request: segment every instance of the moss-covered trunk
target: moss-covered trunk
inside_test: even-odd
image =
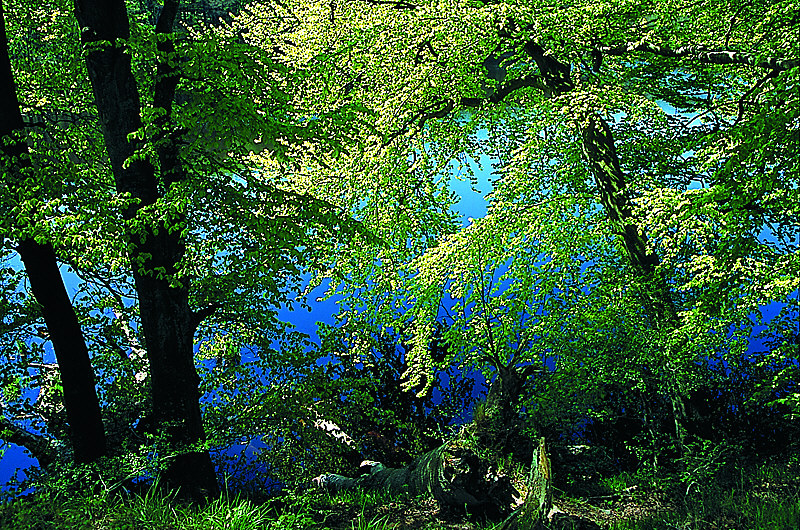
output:
[[[534,529],[540,526],[552,506],[550,466],[543,437],[535,443],[521,435],[518,405],[530,370],[509,367],[499,370],[496,379],[490,387],[486,402],[475,422],[463,431],[462,435],[419,457],[403,468],[388,468],[379,463],[367,463],[370,472],[356,479],[334,474],[323,475],[314,480],[317,485],[332,492],[350,489],[384,490],[392,493],[416,496],[429,494],[443,505],[504,518],[503,529]]]

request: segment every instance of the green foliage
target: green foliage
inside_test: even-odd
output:
[[[368,187],[347,180],[363,176],[366,160],[409,170],[397,179],[423,177],[434,183],[464,175],[489,157],[495,176],[487,215],[460,229],[446,226],[426,248],[405,244],[403,257],[377,249],[355,249],[336,256],[336,274],[350,274],[353,281],[341,288],[352,319],[356,308],[387,326],[410,331],[413,337],[406,386],[418,390],[437,366],[427,347],[441,318],[446,322],[447,361],[482,370],[488,377],[500,366],[538,366],[541,372],[527,405],[534,423],[569,437],[586,417],[597,424],[617,421],[624,410],[644,418],[638,438],[618,441],[638,462],[672,458],[687,451],[683,403],[705,388],[706,363],[746,370],[744,358],[756,329],[767,327],[776,344],[758,360],[769,367],[763,392],[777,392],[781,403],[792,405],[797,390],[788,382],[796,369],[793,330],[797,320],[798,260],[796,226],[797,122],[797,66],[775,71],[662,51],[687,46],[702,50],[722,48],[795,61],[798,49],[780,33],[797,29],[797,19],[786,16],[788,5],[728,3],[724,9],[737,13],[727,26],[717,7],[680,2],[656,2],[645,15],[627,4],[582,2],[556,9],[534,2],[481,5],[450,3],[399,8],[301,2],[300,8],[312,26],[297,25],[286,53],[300,64],[324,59],[318,82],[330,87],[333,70],[347,79],[347,95],[373,106],[384,139],[381,148],[344,159],[330,170],[344,196],[358,191],[365,224],[380,230],[387,218],[406,229],[392,202],[374,200]],[[581,132],[591,114],[607,120],[623,183],[611,194],[630,206],[610,208],[604,181],[590,172]],[[535,42],[545,54],[572,67],[572,87],[560,96],[542,89],[542,67],[527,50]],[[655,267],[651,275],[637,271],[620,236],[623,224],[640,234]],[[476,98],[516,81],[524,85],[501,100],[473,104]],[[493,55],[503,54],[503,76],[487,79]],[[781,316],[769,319],[760,308],[781,303]],[[336,91],[319,90],[321,106],[330,105]],[[372,50],[367,58],[353,60],[362,46]],[[586,62],[600,54],[602,60],[592,68]],[[446,83],[437,77],[449,69]],[[457,19],[459,30],[447,30]]]
[[[443,514],[433,515],[434,509],[426,499],[387,495],[381,492],[353,490],[334,495],[315,491],[302,492],[286,491],[259,506],[241,497],[225,495],[203,507],[187,507],[156,487],[147,488],[138,494],[122,494],[110,491],[101,484],[88,481],[56,494],[54,489],[46,489],[0,505],[0,528],[17,529],[105,528],[114,529],[138,528],[191,529],[294,529],[331,528],[351,530],[355,528],[402,528],[406,522],[430,530],[457,527],[472,530],[496,528],[496,523],[451,518]],[[791,459],[755,464],[734,458],[702,486],[688,492],[683,488],[663,489],[674,476],[631,473],[609,476],[597,481],[592,492],[582,494],[571,489],[563,491],[556,503],[568,509],[577,502],[581,516],[608,522],[608,528],[624,530],[712,528],[718,526],[783,530],[795,527],[800,517],[800,494],[797,490],[798,463]],[[565,519],[563,525],[580,524],[576,519]]]
[[[278,351],[264,347],[244,350],[235,336],[219,336],[201,345],[200,356],[205,359],[201,372],[208,401],[204,404],[204,415],[212,447],[240,446],[241,451],[228,456],[218,455],[218,463],[230,486],[263,495],[280,481],[290,484],[301,484],[322,473],[353,474],[362,458],[380,461],[391,467],[405,466],[411,459],[440,445],[452,432],[454,420],[463,416],[471,401],[472,382],[459,377],[460,373],[454,365],[437,374],[434,386],[443,397],[435,403],[432,393],[421,397],[401,390],[407,347],[402,336],[372,333],[367,329],[349,326],[344,329],[339,327],[323,327],[321,347],[309,349],[300,337],[296,343],[284,342]]]
[[[188,176],[183,182],[170,184],[161,176],[160,199],[126,222],[122,219],[132,200],[116,192],[88,82],[71,3],[57,1],[42,7],[15,1],[6,11],[13,65],[23,111],[36,125],[29,131],[33,178],[12,197],[3,185],[0,250],[5,270],[6,258],[18,238],[29,234],[54,246],[60,259],[82,280],[73,301],[92,355],[114,452],[138,451],[145,438],[150,411],[149,364],[128,256],[134,242],[162,230],[179,233],[187,252],[174,268],[158,266],[149,272],[188,289],[190,302],[197,311],[217,309],[198,332],[198,337],[237,336],[239,348],[260,348],[266,358],[276,341],[288,350],[300,340],[274,317],[281,306],[293,306],[303,272],[324,267],[323,257],[344,240],[355,238],[370,241],[362,226],[334,204],[300,190],[285,177],[315,151],[341,149],[356,110],[345,104],[326,114],[310,110],[291,94],[305,77],[301,69],[287,69],[273,49],[254,45],[229,26],[196,24],[172,35],[176,55],[168,59],[181,70],[178,94],[169,124],[163,124],[164,110],[146,105],[141,109],[143,127],[129,136],[140,148],[133,158],[146,159],[158,167],[157,150],[173,141],[179,145],[178,156]],[[23,390],[41,383],[28,376],[29,363],[44,364],[43,334],[38,338],[36,307],[16,272],[2,276],[3,299],[21,299],[26,303],[3,304],[2,349],[10,361],[3,364],[4,414],[13,418],[34,416],[34,428],[47,436],[64,437],[34,405],[19,398]],[[144,101],[152,100],[158,55],[151,12],[140,2],[133,17],[129,46],[139,90]],[[42,385],[47,394],[56,388],[57,378],[51,386]]]
[[[614,522],[610,528],[617,530],[637,530],[678,528],[685,529],[714,527],[709,525],[719,524],[734,528],[752,528],[777,529],[794,528],[800,521],[800,493],[793,482],[796,470],[796,461],[781,459],[775,462],[753,464],[745,462],[734,457],[722,472],[718,473],[702,486],[692,491],[677,491],[678,505],[664,510],[657,514]]]
[[[69,528],[81,529],[86,528],[175,530],[192,529],[221,530],[276,529],[307,529],[312,520],[307,513],[302,513],[304,502],[298,499],[282,507],[268,503],[257,505],[247,499],[226,494],[202,506],[188,506],[176,500],[174,492],[164,491],[158,483],[133,485],[142,493],[130,493],[110,476],[107,468],[100,469],[100,476],[97,468],[71,468],[38,482],[36,493],[5,502],[0,508],[0,528],[62,529]]]
[[[195,335],[209,446],[224,447],[260,437],[269,445],[258,473],[295,482],[346,467],[338,448],[315,425],[322,417],[354,436],[357,449],[368,452],[367,432],[377,432],[407,456],[422,452],[447,433],[447,424],[469,406],[468,388],[455,386],[459,373],[477,369],[490,379],[501,367],[537,368],[522,402],[526,430],[545,434],[552,446],[565,451],[579,435],[592,441],[592,462],[574,473],[616,492],[615,469],[675,464],[686,497],[710,490],[736,447],[761,451],[780,436],[797,441],[798,303],[800,284],[797,220],[800,213],[797,66],[775,71],[751,64],[766,58],[796,61],[798,20],[791,1],[714,3],[659,0],[643,8],[632,2],[580,1],[557,7],[541,2],[393,2],[306,0],[255,2],[218,22],[190,14],[170,40],[176,49],[168,58],[158,51],[150,2],[131,2],[130,54],[143,104],[134,159],[148,159],[160,172],[159,148],[174,144],[187,178],[174,184],[161,174],[158,201],[123,222],[132,197],[116,193],[69,1],[4,1],[16,84],[26,119],[32,166],[23,180],[0,185],[0,383],[4,418],[35,417],[33,430],[61,439],[65,425],[31,402],[25,390],[40,387],[44,397],[58,398],[58,377],[44,381],[46,343],[37,308],[11,255],[21,236],[49,242],[81,282],[73,301],[88,342],[115,450],[140,464],[154,448],[141,431],[150,411],[148,364],[131,272],[127,252],[150,231],[177,232],[185,254],[175,268],[149,271],[186,288],[192,309],[210,312]],[[630,205],[624,219],[614,220],[602,179],[592,173],[582,141],[590,115],[608,122],[624,185],[615,196]],[[276,318],[282,307],[302,309],[310,289],[328,281],[327,296],[343,296],[338,327],[322,329],[319,349]],[[474,176],[490,166],[494,179],[486,216],[459,227],[451,184]],[[189,513],[170,511],[171,499],[152,493],[124,505],[132,525],[181,527]],[[180,79],[170,120],[152,103],[158,60],[177,68]],[[63,507],[55,522],[91,520],[118,501],[102,496]],[[620,235],[620,225],[632,227],[655,259],[652,274],[638,272]],[[213,526],[262,517],[245,504],[227,500],[203,513]],[[547,85],[544,56],[571,66],[571,86],[561,94]],[[750,54],[750,64],[706,61],[705,50]],[[741,512],[766,528],[780,519],[754,514],[755,501]],[[283,514],[285,526],[307,524],[299,515]],[[706,396],[713,410],[691,411]],[[532,43],[545,50],[538,63],[530,52]],[[432,389],[445,392],[443,403],[433,404]],[[768,306],[781,306],[774,318],[763,314]],[[704,423],[722,434],[698,432]],[[767,351],[752,352],[757,337]]]

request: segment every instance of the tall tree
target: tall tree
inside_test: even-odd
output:
[[[681,439],[681,400],[694,383],[694,362],[737,348],[743,350],[754,309],[775,301],[791,308],[789,297],[798,288],[799,255],[789,232],[796,223],[798,190],[789,179],[797,173],[798,49],[787,35],[798,30],[798,18],[790,2],[727,2],[723,5],[670,1],[653,3],[647,13],[620,2],[581,2],[557,6],[544,2],[366,2],[342,4],[299,2],[303,23],[294,26],[284,48],[294,62],[327,61],[317,83],[340,86],[340,90],[308,91],[323,109],[338,97],[358,99],[376,111],[375,129],[365,134],[370,156],[351,159],[317,175],[336,175],[339,189],[320,176],[322,194],[348,189],[348,175],[367,172],[375,179],[348,203],[376,226],[409,217],[406,206],[456,172],[468,173],[469,157],[493,156],[497,177],[488,216],[425,248],[404,243],[416,227],[411,223],[385,230],[406,254],[355,250],[339,263],[362,287],[345,286],[341,292],[389,326],[409,325],[403,305],[382,293],[364,302],[363,293],[376,286],[408,291],[418,338],[408,382],[415,385],[433,365],[427,349],[437,317],[450,311],[454,325],[447,337],[459,355],[481,368],[495,367],[498,379],[508,378],[512,389],[525,366],[558,351],[569,362],[584,362],[584,352],[569,352],[576,322],[586,334],[614,337],[615,329],[634,327],[640,348],[626,350],[636,362],[606,368],[636,380],[650,392],[667,392],[675,421],[674,438]],[[384,200],[389,191],[405,189],[396,201]],[[791,357],[790,339],[778,351]],[[729,341],[730,329],[745,329]],[[780,242],[765,241],[765,231]]]
[[[343,216],[340,208],[286,185],[285,165],[300,171],[306,159],[332,147],[335,152],[347,138],[351,120],[345,104],[335,111],[312,114],[296,107],[287,89],[304,79],[278,62],[272,49],[257,49],[248,39],[224,26],[174,31],[179,2],[166,1],[152,29],[140,24],[132,33],[124,1],[77,1],[75,11],[86,50],[86,63],[117,192],[132,200],[121,213],[125,223],[125,241],[136,291],[149,367],[155,432],[165,436],[169,453],[165,480],[188,496],[216,493],[216,483],[208,452],[201,447],[205,438],[198,398],[200,381],[194,363],[194,337],[198,326],[211,319],[205,336],[234,334],[241,348],[258,345],[266,357],[273,349],[270,343],[276,334],[275,307],[286,303],[290,292],[298,287],[300,269],[323,265],[318,258],[326,249],[358,234],[360,224]],[[253,169],[254,150],[269,161],[264,166]],[[152,95],[152,103],[146,102],[144,94]]]
[[[304,77],[280,65],[273,49],[259,49],[224,26],[185,27],[177,34],[172,32],[179,4],[169,1],[159,13],[127,13],[122,2],[79,2],[75,7],[80,24],[69,24],[62,4],[41,24],[24,25],[20,19],[36,18],[41,13],[27,5],[17,6],[17,33],[46,35],[45,43],[69,43],[58,51],[62,60],[81,55],[74,48],[81,28],[88,72],[69,61],[75,75],[41,79],[28,70],[32,64],[51,64],[46,61],[15,61],[26,103],[43,116],[42,134],[61,137],[60,149],[37,149],[35,157],[65,159],[66,184],[58,201],[49,203],[47,220],[62,239],[58,247],[83,281],[77,302],[86,318],[89,343],[106,376],[100,383],[109,413],[126,417],[108,418],[127,427],[139,414],[141,428],[149,428],[166,463],[165,482],[191,497],[214,493],[216,487],[204,437],[193,343],[197,325],[205,326],[199,336],[216,343],[234,336],[239,349],[256,346],[264,358],[274,353],[274,341],[286,338],[275,318],[279,306],[292,303],[289,293],[301,287],[299,272],[305,267],[321,267],[328,249],[363,231],[336,206],[296,190],[285,178],[290,163],[297,170],[324,145],[341,149],[350,118],[345,105],[333,113],[308,112],[295,106],[289,90]],[[137,389],[149,384],[153,399],[118,407],[117,389],[130,387],[119,378],[135,378]],[[16,51],[16,56],[39,58],[51,51],[43,45]],[[254,150],[268,163],[253,171]],[[95,153],[90,146],[102,146],[103,153]],[[79,125],[66,131],[63,122]],[[3,342],[13,352],[16,345]]]
[[[135,200],[123,213],[128,229],[129,258],[139,300],[141,320],[150,365],[153,417],[158,433],[164,435],[170,452],[165,477],[167,486],[181,489],[181,494],[192,498],[218,494],[215,472],[208,452],[202,445],[205,436],[199,404],[199,380],[194,363],[194,333],[202,316],[192,310],[189,304],[189,279],[178,275],[179,265],[186,250],[179,228],[183,220],[181,213],[166,221],[154,221],[141,214],[154,206],[167,190],[185,177],[177,163],[176,146],[169,138],[159,150],[161,175],[149,160],[136,153],[143,145],[134,135],[142,128],[143,105],[132,67],[128,41],[131,37],[127,8],[123,0],[76,0],[75,15],[82,29],[81,38],[87,50],[86,63],[117,190]],[[154,107],[168,123],[178,78],[169,64],[175,60],[170,42],[179,2],[167,0],[155,24],[161,54],[155,84]]]
[[[747,321],[740,296],[752,301],[744,305],[784,302],[797,284],[790,274],[799,264],[790,244],[778,253],[753,236],[773,224],[776,236],[786,243],[794,209],[785,180],[797,167],[791,153],[796,152],[796,99],[791,93],[798,66],[797,50],[783,36],[798,26],[789,3],[731,2],[714,8],[681,2],[658,2],[646,15],[613,2],[571,4],[554,9],[546,3],[486,4],[389,2],[376,5],[366,1],[361,7],[301,3],[307,25],[298,26],[290,53],[300,62],[318,54],[331,60],[330,70],[346,74],[345,93],[376,108],[376,128],[385,134],[372,155],[404,168],[408,182],[438,163],[423,179],[451,171],[450,161],[465,165],[465,153],[497,156],[497,222],[504,208],[552,208],[562,215],[571,208],[602,208],[588,213],[622,251],[642,311],[649,316],[649,326],[663,335],[659,377],[674,387],[676,415],[681,415],[677,399],[688,380],[674,377],[698,350],[686,338],[721,331],[733,321]],[[746,230],[726,229],[726,242],[714,249],[697,223],[676,224],[675,219],[705,219],[713,202],[725,215],[746,219]],[[454,278],[423,271],[418,275],[431,297],[428,306],[417,296],[416,305],[428,313],[428,323],[420,322],[422,356],[438,309],[436,284],[445,285]],[[734,291],[715,301],[706,295],[743,282],[754,282],[771,287],[759,293]],[[537,150],[544,141],[557,141],[563,151],[546,159]],[[742,251],[765,267],[731,266],[724,258],[743,259]],[[708,124],[695,127],[663,108],[668,106]],[[670,229],[685,237],[678,251],[665,248],[665,238],[676,244]],[[683,274],[688,262],[705,273],[693,280]],[[391,203],[376,204],[373,211],[391,219]],[[512,235],[523,229],[509,216],[502,217]],[[784,151],[761,142],[767,129]],[[673,215],[681,199],[691,205],[680,217]],[[381,274],[389,275],[395,264],[381,259]],[[733,182],[742,179],[752,183],[747,193]],[[701,98],[692,92],[701,85],[711,96]],[[726,222],[714,214],[706,227]],[[720,148],[725,142],[741,147],[731,152]],[[443,15],[433,23],[426,15],[433,11]],[[488,131],[489,141],[481,141],[481,129]],[[732,190],[741,201],[724,198]],[[784,264],[771,272],[766,264]],[[433,260],[425,263],[445,273]],[[662,209],[641,208],[661,203]],[[362,56],[353,50],[372,49]],[[679,11],[680,23],[670,18]],[[781,187],[786,196],[771,192]],[[706,158],[696,154],[701,145]],[[690,311],[692,296],[699,297]]]
[[[4,184],[9,192],[5,199],[2,227],[5,236],[17,239],[16,248],[25,266],[31,289],[41,309],[58,365],[75,461],[82,464],[93,461],[106,453],[105,435],[90,357],[77,317],[64,284],[53,245],[37,229],[35,220],[27,222],[21,207],[32,196],[29,184],[41,178],[31,164],[22,116],[17,98],[9,55],[2,1],[0,4],[0,139],[0,158]],[[34,450],[44,465],[54,457],[47,452]],[[33,186],[41,192],[46,190],[47,185]]]

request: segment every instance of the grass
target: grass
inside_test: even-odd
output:
[[[392,497],[385,493],[350,491],[335,495],[317,492],[310,492],[300,495],[289,493],[272,502],[257,505],[244,498],[224,496],[203,507],[193,507],[184,505],[154,487],[143,494],[127,497],[107,493],[91,494],[78,494],[68,497],[50,498],[31,496],[0,505],[0,529],[55,530],[67,529],[88,530],[284,530],[328,529],[345,530],[384,530],[408,528],[410,519],[419,530],[448,530],[452,529],[491,530],[497,525],[491,523],[469,523],[466,517],[436,519],[437,506],[429,499],[402,498]]]
[[[46,491],[0,504],[0,529],[173,530],[303,530],[320,529],[343,530],[392,530],[406,528],[417,530],[492,530],[498,522],[477,521],[464,514],[442,513],[431,499],[392,496],[379,492],[349,491],[334,495],[311,491],[302,494],[288,492],[260,505],[242,496],[226,495],[202,507],[186,506],[156,487],[137,495],[122,495],[101,489],[93,491],[62,488]],[[559,523],[559,528],[577,528],[581,519],[592,521],[607,530],[787,530],[800,528],[800,460],[766,463],[750,468],[729,466],[689,488],[676,477],[625,473],[598,478],[571,491],[556,491],[556,505],[571,516]]]
[[[699,484],[686,484],[667,477],[637,476],[619,476],[599,481],[609,492],[610,501],[603,506],[618,514],[631,514],[626,517],[617,517],[605,526],[611,530],[706,530],[718,529],[739,530],[794,530],[800,527],[800,462],[793,460],[762,464],[746,468],[731,465]],[[632,485],[640,487],[629,494],[619,495]]]
[[[40,498],[34,495],[5,504],[0,509],[0,528],[7,529],[53,530],[57,529],[102,530],[108,529],[131,530],[178,530],[191,529],[214,530],[218,529],[233,530],[301,529],[309,527],[302,518],[293,515],[275,514],[268,504],[257,506],[246,499],[224,496],[202,507],[190,507],[177,502],[154,487],[142,495],[134,495],[129,498],[104,492],[93,495],[79,494],[66,498]]]

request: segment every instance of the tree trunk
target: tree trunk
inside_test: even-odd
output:
[[[647,237],[633,214],[633,205],[627,192],[625,175],[621,168],[611,128],[599,113],[588,111],[579,116],[578,123],[582,150],[590,171],[594,178],[600,195],[600,201],[613,228],[615,235],[621,238],[628,258],[636,275],[641,281],[640,291],[643,308],[648,315],[655,329],[667,332],[680,328],[680,319],[668,285],[663,277],[659,277],[656,270],[660,261],[658,255],[648,249]],[[543,80],[551,93],[556,94],[571,90],[575,85],[569,79],[569,65],[561,62],[552,56],[543,56],[540,47],[532,41],[525,45],[525,50],[538,66]],[[680,390],[670,378],[674,371],[672,351],[665,351],[660,363],[667,373],[666,390],[671,400],[677,443],[682,450],[684,446],[683,436],[685,420]],[[554,76],[549,72],[558,72],[561,76]]]
[[[167,487],[180,488],[182,496],[197,499],[218,494],[215,472],[208,451],[197,447],[205,438],[199,403],[199,377],[195,368],[193,355],[194,315],[189,307],[187,290],[170,287],[167,281],[154,278],[150,275],[138,273],[134,276],[139,297],[140,310],[150,368],[154,420],[159,434],[165,434],[171,454],[164,477]],[[146,252],[154,245],[143,244],[139,251]]]
[[[218,486],[208,451],[199,447],[205,438],[199,404],[198,377],[194,363],[193,340],[197,320],[188,303],[188,278],[177,278],[177,269],[186,249],[178,232],[169,229],[182,222],[182,217],[169,226],[148,221],[128,230],[131,266],[139,301],[142,325],[151,372],[154,420],[160,433],[165,434],[170,454],[164,478],[168,487],[180,490],[181,495],[191,499],[218,495]],[[149,161],[133,156],[138,146],[128,135],[142,127],[140,115],[141,99],[131,68],[130,51],[124,43],[131,36],[124,0],[76,0],[76,16],[82,30],[81,39],[92,51],[86,55],[86,63],[118,192],[125,193],[138,200],[123,213],[126,220],[131,221],[142,208],[153,205],[162,196],[155,168]],[[174,70],[160,66],[156,87],[156,104],[169,112],[175,84]],[[178,2],[167,0],[157,23],[157,33],[171,33]],[[165,187],[176,181],[177,155],[159,150],[159,157],[165,165],[161,170]]]
[[[621,238],[630,262],[639,277],[645,280],[645,308],[657,328],[675,328],[678,324],[677,312],[666,284],[662,279],[656,278],[656,269],[659,263],[658,255],[648,250],[646,236],[633,215],[633,206],[627,193],[625,176],[620,166],[612,132],[608,124],[599,114],[591,113],[580,120],[583,153],[596,182],[600,195],[600,200],[617,236]]]
[[[515,506],[514,496],[516,492],[507,477],[494,474],[491,470],[491,463],[478,455],[474,447],[463,439],[455,439],[421,456],[404,468],[388,468],[379,463],[370,463],[370,473],[355,479],[333,474],[323,475],[314,480],[317,485],[330,492],[357,488],[387,491],[392,494],[407,494],[413,496],[429,494],[441,504],[456,508],[466,508],[472,513],[479,511],[499,512],[502,516],[508,514]]]
[[[524,391],[524,387],[528,379],[534,370],[533,366],[519,368],[512,366],[498,366],[496,376],[489,388],[484,406],[476,411],[474,421],[476,433],[480,445],[489,451],[499,456],[513,454],[519,457],[523,454],[530,455],[530,441],[523,439],[520,433],[519,403]]]
[[[34,296],[40,306],[53,346],[60,373],[64,403],[70,428],[70,437],[76,462],[85,463],[93,461],[106,453],[106,442],[100,407],[95,387],[95,379],[86,344],[76,315],[61,277],[55,252],[51,244],[37,241],[30,237],[23,237],[16,248],[24,264]],[[24,125],[17,98],[9,56],[2,4],[0,0],[0,137],[6,137],[14,133],[22,134]],[[27,146],[21,136],[8,144],[0,143],[0,151],[3,157],[2,172],[8,176],[6,186],[14,193],[26,180],[25,172],[32,169]]]
[[[106,442],[100,406],[96,392],[94,375],[86,344],[76,315],[70,301],[60,274],[53,247],[48,244],[40,244],[31,239],[24,239],[18,244],[17,249],[24,264],[34,296],[41,307],[45,322],[49,332],[59,369],[70,436],[73,447],[75,461],[79,463],[92,462],[106,453]]]
[[[356,488],[385,490],[393,494],[405,493],[413,496],[429,494],[443,505],[459,509],[467,508],[469,512],[504,518],[501,528],[508,530],[539,529],[552,508],[551,476],[544,438],[533,444],[521,435],[517,406],[527,379],[533,369],[529,367],[520,369],[512,366],[499,368],[497,376],[490,387],[483,410],[463,437],[450,441],[418,458],[404,468],[388,468],[379,463],[367,463],[370,468],[368,475],[357,478],[350,478],[334,474],[323,475],[314,480],[315,484],[330,492]],[[529,473],[522,475],[514,463],[528,464],[530,459]],[[500,469],[497,463],[510,455],[512,464]]]
[[[601,202],[618,236],[622,238],[629,259],[638,277],[642,280],[641,293],[644,310],[648,314],[655,329],[668,332],[680,328],[680,320],[668,286],[662,277],[657,277],[656,270],[659,263],[658,255],[648,250],[646,236],[637,223],[633,213],[633,206],[627,194],[625,176],[621,169],[611,129],[606,121],[599,114],[591,113],[580,120],[583,151],[600,191]],[[669,396],[675,428],[675,440],[681,452],[685,452],[685,413],[681,393],[671,376],[675,371],[672,351],[668,347],[660,360],[660,367],[666,374],[660,383]]]
[[[553,507],[552,498],[552,478],[549,458],[546,453],[545,438],[540,438],[538,446],[535,448],[528,477],[525,484],[524,503],[496,529],[499,530],[526,530],[542,528],[544,522],[548,517]]]

